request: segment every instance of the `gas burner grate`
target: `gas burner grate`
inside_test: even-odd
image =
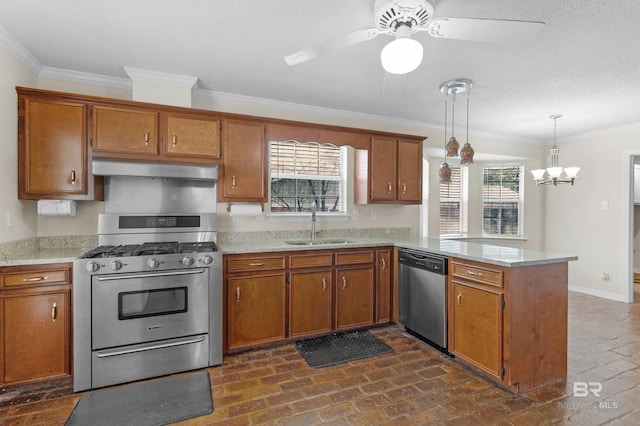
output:
[[[174,254],[178,252],[178,242],[147,242],[140,245],[133,253],[134,256],[152,255],[169,254]]]
[[[213,252],[218,251],[216,244],[213,242],[190,242],[186,243],[181,243],[178,248],[178,253],[194,253],[209,252]]]

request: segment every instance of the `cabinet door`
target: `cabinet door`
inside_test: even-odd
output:
[[[373,324],[373,295],[374,279],[373,266],[360,268],[338,269],[336,275],[337,279],[336,284],[336,330],[366,326]]]
[[[331,271],[307,272],[292,272],[290,278],[290,296],[289,300],[290,330],[290,337],[297,337],[331,331]]]
[[[70,374],[70,340],[69,291],[52,293],[29,295],[5,298],[3,302],[4,354],[5,363],[4,368],[4,382],[12,382]]]
[[[227,287],[228,337],[228,349],[235,349],[257,345],[281,340],[285,338],[285,272],[277,274],[229,278]]]
[[[158,113],[154,111],[98,106],[94,106],[92,112],[93,122],[93,152],[102,152],[157,155],[158,151],[157,131],[158,127]]]
[[[452,304],[454,311],[454,354],[462,358],[491,375],[498,378],[502,378],[502,365],[503,343],[502,333],[503,327],[502,302],[502,294],[494,293],[454,282],[453,293],[454,299]]]
[[[370,166],[369,168],[370,194],[370,201],[395,201],[397,198],[397,161],[396,140],[391,138],[377,137],[373,137],[371,141]]]
[[[200,158],[220,158],[220,121],[215,119],[201,119],[176,116],[167,116],[165,124],[166,128],[164,147],[164,151],[166,155],[175,156],[194,156]]]
[[[223,198],[227,200],[238,201],[263,201],[265,197],[266,167],[264,136],[264,127],[263,123],[226,120],[223,125],[223,159],[224,169]]]
[[[421,202],[422,194],[422,144],[417,142],[398,140],[398,185],[397,192],[398,200],[405,201]]]
[[[391,249],[376,250],[376,312],[375,323],[385,323],[390,321],[391,317]]]
[[[33,198],[28,195],[52,196],[58,194],[87,194],[87,171],[86,104],[66,101],[22,98],[24,102],[24,120],[20,127],[20,145],[19,198]]]

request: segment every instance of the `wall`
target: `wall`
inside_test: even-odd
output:
[[[10,53],[0,45],[0,68],[1,72],[0,83],[0,167],[2,171],[0,179],[0,243],[35,237],[37,232],[36,205],[35,201],[21,201],[17,199],[17,95],[15,87],[19,86],[34,87],[38,84],[36,76]],[[13,223],[11,227],[7,227],[7,214],[11,215]]]
[[[629,285],[628,278],[630,271],[625,266],[624,251],[633,228],[625,232],[631,193],[627,193],[631,176],[624,173],[631,165],[625,165],[625,152],[632,150],[640,151],[640,122],[636,125],[606,130],[566,140],[558,139],[560,165],[569,166],[573,164],[581,167],[575,186],[546,187],[544,247],[547,251],[578,255],[579,261],[569,262],[569,282],[572,289],[617,300],[623,300]],[[602,272],[608,272],[610,277],[608,281],[601,279]],[[606,201],[608,208],[602,208]]]

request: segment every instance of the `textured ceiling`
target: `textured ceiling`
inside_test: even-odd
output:
[[[413,121],[441,127],[444,113],[444,98],[438,89],[442,82],[455,78],[473,79],[470,122],[471,130],[502,134],[520,139],[548,141],[552,131],[551,113],[565,114],[558,124],[558,137],[640,122],[640,0],[435,0],[435,16],[511,19],[546,22],[542,35],[529,44],[516,46],[432,38],[422,31],[413,36],[424,45],[425,56],[421,66],[406,77],[406,89],[382,91],[386,75],[379,62],[379,52],[392,38],[384,35],[295,66],[286,65],[283,56],[373,24],[373,0],[4,0],[0,0],[0,25],[44,66],[125,78],[124,66],[199,77],[198,88]]]

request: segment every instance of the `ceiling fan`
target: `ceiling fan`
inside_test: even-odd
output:
[[[434,6],[428,0],[376,0],[374,7],[375,22],[373,27],[358,30],[309,48],[292,53],[284,58],[288,65],[295,65],[328,53],[334,50],[373,39],[382,33],[396,38],[385,47],[380,55],[385,71],[396,74],[402,74],[415,70],[422,60],[422,47],[419,42],[410,38],[413,33],[423,31],[436,38],[454,39],[496,43],[521,43],[532,40],[539,35],[546,24],[542,22],[498,19],[434,17]],[[408,59],[410,63],[403,67],[401,62]]]

